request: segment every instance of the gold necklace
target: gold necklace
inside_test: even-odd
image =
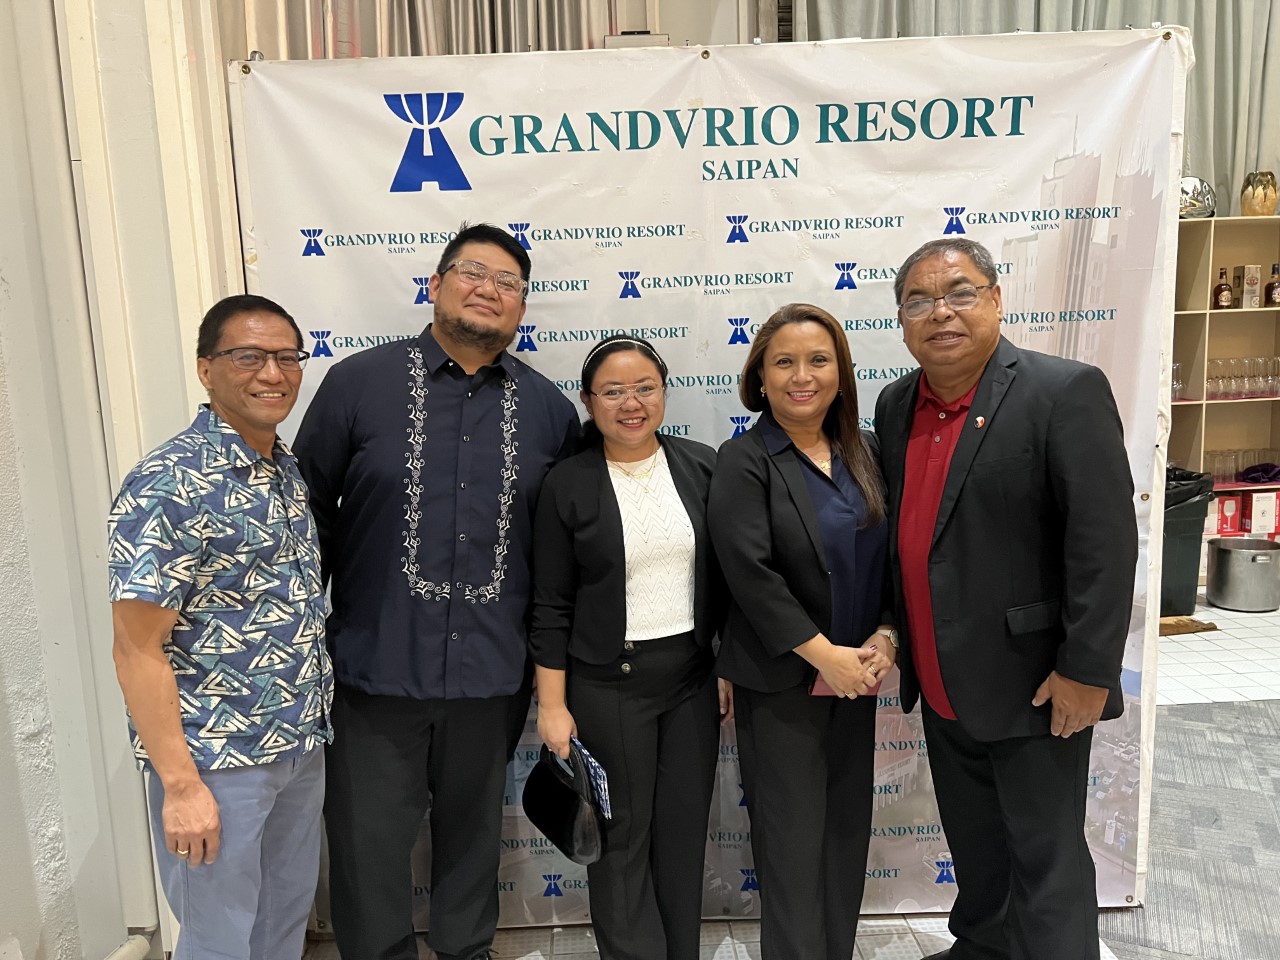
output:
[[[649,462],[647,467],[635,470],[628,469],[625,463],[621,461],[606,460],[607,465],[612,472],[621,477],[634,481],[641,481],[641,493],[643,497],[648,495],[651,480],[658,465],[661,452],[661,447],[651,457],[646,458]]]
[[[806,457],[826,475],[829,477],[832,475],[832,453],[829,443],[825,458],[820,458],[814,454],[810,454],[807,450],[802,450]]]

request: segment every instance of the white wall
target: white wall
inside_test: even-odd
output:
[[[86,189],[78,134],[70,139],[66,119],[71,88],[66,22],[89,27],[71,33],[120,52],[114,68],[133,75],[144,92],[151,78],[128,40],[138,23],[113,24],[91,16],[86,3],[39,4],[0,0],[0,153],[0,331],[0,523],[0,876],[0,944],[28,960],[103,958],[125,940],[129,927],[155,926],[156,914],[140,778],[131,760],[110,654],[110,619],[105,597],[104,523],[111,492],[103,412],[86,274],[95,275],[82,250],[77,190]],[[144,243],[145,207],[111,203],[113,218],[135,231],[139,241],[130,256],[166,277],[173,273],[162,248]],[[154,128],[144,139],[144,99],[117,117],[120,140],[156,143]],[[172,326],[172,309],[159,298],[154,287],[138,304]],[[148,171],[134,167],[131,175],[139,186]],[[81,75],[95,72],[95,64],[81,62]],[[82,100],[100,115],[98,100]],[[96,274],[104,283],[116,272]]]
[[[744,42],[739,40],[739,0],[658,0],[658,32],[669,34],[671,46],[729,44]]]

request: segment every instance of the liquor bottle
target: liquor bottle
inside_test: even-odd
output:
[[[1270,280],[1264,290],[1263,305],[1266,307],[1280,307],[1280,263],[1273,263]]]
[[[1227,281],[1227,272],[1225,267],[1221,267],[1219,271],[1219,281],[1212,291],[1212,309],[1228,309],[1232,307],[1233,296],[1231,284]]]

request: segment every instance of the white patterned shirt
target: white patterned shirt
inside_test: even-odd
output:
[[[608,461],[609,473],[622,518],[626,568],[626,641],[638,641],[676,635],[694,630],[695,537],[693,527],[676,487],[664,452],[661,448],[651,457],[633,464]]]

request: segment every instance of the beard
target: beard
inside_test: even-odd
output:
[[[515,329],[509,333],[502,329],[478,324],[460,315],[450,314],[437,309],[433,320],[451,340],[464,346],[496,355],[508,347],[515,337]]]

